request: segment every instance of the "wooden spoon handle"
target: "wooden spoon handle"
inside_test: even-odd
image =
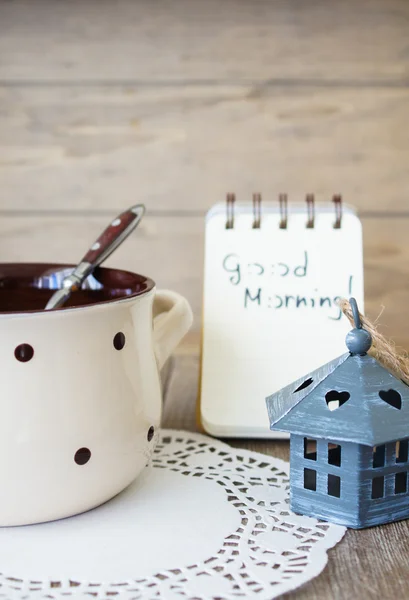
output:
[[[142,205],[135,205],[115,218],[110,224],[102,233],[90,248],[83,258],[81,262],[86,262],[91,264],[93,269],[103,262],[122,242],[133,230],[139,223],[144,213],[145,207]]]

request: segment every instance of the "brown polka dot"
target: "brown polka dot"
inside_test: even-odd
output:
[[[154,428],[155,427],[151,426],[148,431],[147,438],[149,442],[151,441],[154,435]]]
[[[30,344],[25,343],[18,345],[15,349],[14,354],[16,359],[21,362],[27,362],[32,359],[32,358],[34,354],[34,350],[33,348]]]
[[[124,347],[126,339],[124,333],[120,332],[119,332],[114,336],[113,340],[113,344],[116,350],[120,350]]]
[[[83,447],[76,451],[74,458],[75,462],[79,465],[83,465],[87,463],[90,460],[91,456],[91,451],[87,448]]]

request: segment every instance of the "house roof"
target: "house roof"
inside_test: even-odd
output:
[[[409,438],[409,387],[385,368],[371,356],[346,353],[286,387],[266,399],[271,429],[289,432],[315,438],[325,438],[337,441],[348,441],[373,446],[404,438]],[[338,401],[339,407],[335,408]]]

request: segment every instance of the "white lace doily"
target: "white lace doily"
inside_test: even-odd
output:
[[[129,600],[191,600],[256,598],[262,600],[274,598],[301,585],[319,574],[327,563],[327,550],[343,538],[345,528],[290,513],[288,507],[288,464],[278,459],[253,452],[234,449],[216,440],[197,434],[163,430],[150,466],[127,490],[103,506],[78,516],[50,523],[23,527],[0,528],[0,597],[10,600],[75,598]]]

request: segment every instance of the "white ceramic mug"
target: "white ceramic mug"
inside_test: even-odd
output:
[[[156,291],[154,282],[142,276],[114,269],[100,269],[86,281],[89,289],[73,293],[68,306],[54,311],[41,310],[68,270],[66,265],[0,264],[0,415],[0,470],[2,486],[0,497],[0,525],[30,524],[70,516],[92,508],[110,499],[133,481],[148,462],[154,448],[162,404],[159,370],[191,325],[192,315],[188,302],[175,292]]]

